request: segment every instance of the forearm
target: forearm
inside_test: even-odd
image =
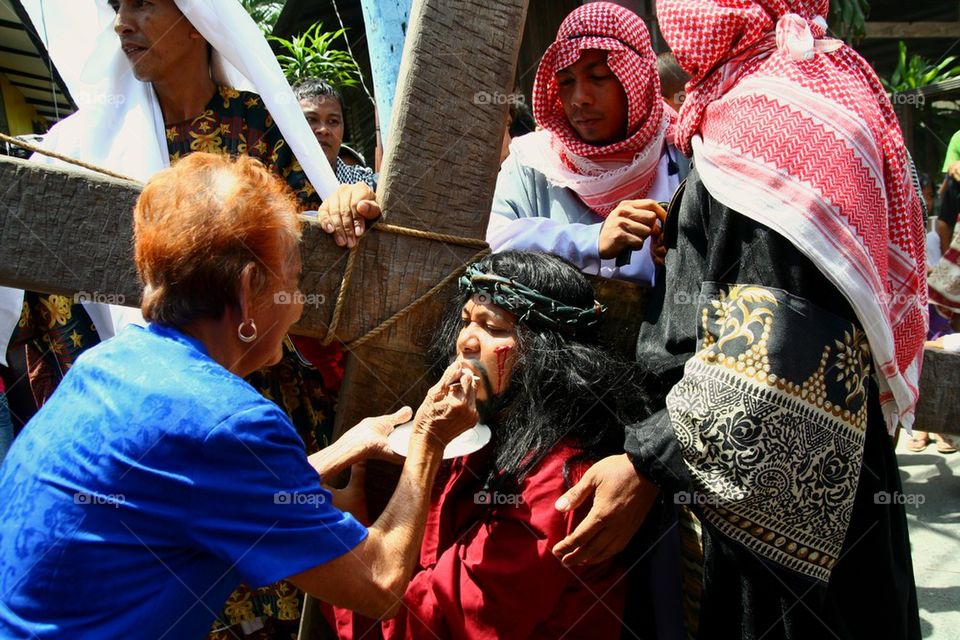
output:
[[[935,223],[935,229],[940,240],[941,255],[945,254],[951,243],[952,237],[952,229],[945,221],[938,219]]]
[[[388,618],[396,614],[419,557],[434,480],[442,459],[443,448],[438,444],[428,442],[425,438],[412,440],[410,454],[405,464],[395,492],[381,515],[369,529],[368,562],[387,600],[381,617]]]

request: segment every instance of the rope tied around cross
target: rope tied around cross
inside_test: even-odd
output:
[[[344,343],[347,348],[354,349],[374,339],[459,277],[469,265],[491,252],[485,240],[433,232],[390,224],[381,220],[370,227],[378,232],[411,237],[478,249],[467,261],[448,274],[428,290],[360,337],[348,343]],[[331,319],[326,332],[320,340],[324,344],[329,344],[336,339],[353,278],[358,252],[367,234],[358,238],[358,243],[350,250]],[[0,133],[0,140],[20,147],[32,152],[47,156],[92,172],[141,185],[141,181],[89,163],[57,153],[49,151],[20,139]],[[317,217],[301,214],[300,219],[309,224],[318,225]]]

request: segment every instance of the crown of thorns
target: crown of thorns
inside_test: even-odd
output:
[[[486,296],[487,300],[479,299],[507,310],[517,316],[518,322],[523,322],[531,326],[549,329],[571,336],[598,323],[606,308],[597,301],[589,308],[571,306],[549,297],[513,279],[482,271],[477,265],[471,265],[459,279],[460,290],[478,296]]]

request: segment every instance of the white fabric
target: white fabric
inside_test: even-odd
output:
[[[24,298],[24,291],[6,287],[0,287],[0,336],[3,336],[2,341],[2,350],[0,350],[0,365],[7,366],[6,354],[8,345],[13,332],[16,327],[20,317]]]
[[[558,153],[553,150],[553,134],[545,129],[514,138],[510,145],[510,153],[516,155],[520,163],[543,173],[552,185],[572,189],[575,193],[602,194],[615,191],[626,175],[644,175],[649,173],[662,157],[665,136],[670,123],[669,115],[664,113],[660,127],[648,145],[634,156],[630,163],[617,162],[609,163],[597,162],[568,150],[567,158],[578,167],[579,171],[574,171],[564,164]],[[654,198],[652,187],[647,197]],[[611,171],[611,164],[616,168]]]
[[[588,274],[653,286],[655,279],[655,269],[650,252],[650,242],[646,242],[640,250],[633,252],[629,263],[618,267],[615,259],[601,259],[599,255],[599,236],[604,220],[583,203],[574,192],[550,179],[545,173],[523,162],[530,156],[515,153],[517,141],[542,133],[537,132],[515,139],[511,147],[511,154],[504,162],[499,175],[486,237],[493,251],[519,250],[542,251],[563,257]],[[679,185],[679,176],[669,174],[669,155],[662,151],[655,179],[647,196],[652,199],[669,202]]]
[[[161,110],[152,85],[136,80],[113,27],[116,14],[105,0],[45,0],[42,6],[53,63],[66,69],[76,70],[76,55],[88,57],[79,74],[73,71],[64,76],[71,94],[77,97],[79,111],[54,126],[43,142],[44,148],[103,167],[142,181],[170,164]],[[325,200],[339,185],[331,167],[305,119],[293,93],[263,35],[238,0],[175,0],[178,8],[214,49],[211,74],[216,83],[259,94],[317,193]],[[85,306],[94,317],[101,339],[108,339],[128,323],[145,324],[137,309],[111,306],[109,310],[97,310],[94,305]],[[11,298],[0,296],[0,317],[12,312]],[[5,354],[11,335],[0,324],[0,349]],[[30,159],[44,164],[63,165],[60,161],[36,154]],[[82,28],[97,24],[97,32],[87,32]],[[15,310],[19,316],[21,301]]]

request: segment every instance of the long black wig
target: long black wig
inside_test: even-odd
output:
[[[580,328],[573,334],[531,326],[521,320],[515,325],[518,337],[517,357],[507,390],[479,407],[482,419],[493,429],[494,467],[491,471],[491,483],[500,486],[517,486],[556,445],[563,443],[579,451],[564,467],[564,478],[569,486],[571,465],[580,461],[591,462],[623,451],[624,426],[649,415],[649,402],[641,385],[638,367],[614,355],[600,344],[596,327]],[[594,291],[584,275],[566,260],[549,254],[534,252],[509,251],[486,256],[476,263],[483,271],[512,279],[564,304],[589,309],[594,307]],[[463,327],[462,308],[474,293],[462,289],[448,304],[428,355],[436,377],[456,355],[457,336]]]

